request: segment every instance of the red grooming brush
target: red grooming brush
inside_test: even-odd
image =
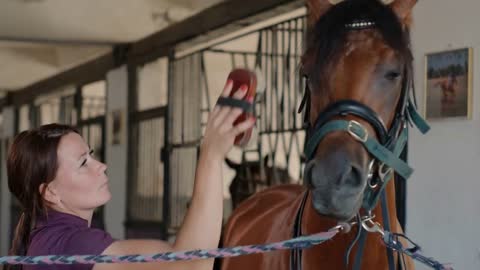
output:
[[[223,105],[242,108],[245,111],[235,120],[234,125],[235,125],[248,119],[255,116],[254,109],[254,99],[256,94],[257,86],[257,77],[254,71],[246,69],[239,68],[231,71],[227,79],[233,80],[233,87],[231,92],[230,97],[234,95],[235,92],[239,90],[241,86],[247,86],[247,92],[243,99],[239,100],[231,98],[223,98],[219,99],[219,103]],[[242,147],[246,146],[252,135],[253,127],[245,132],[239,135],[235,139],[235,145]]]

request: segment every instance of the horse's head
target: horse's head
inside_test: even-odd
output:
[[[305,167],[305,181],[311,190],[313,205],[318,213],[342,220],[350,219],[359,211],[364,200],[364,191],[375,188],[376,183],[372,182],[373,176],[390,170],[368,152],[363,142],[369,136],[388,148],[394,144],[405,124],[405,112],[411,85],[411,55],[408,31],[409,14],[416,0],[404,0],[388,1],[388,5],[376,0],[348,0],[332,6],[333,0],[309,0],[310,17],[316,19],[316,24],[311,24],[307,39],[307,48],[302,60],[302,70],[307,79],[306,120],[308,127],[306,152],[308,161]]]

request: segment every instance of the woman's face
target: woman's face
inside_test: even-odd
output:
[[[56,177],[49,185],[54,190],[56,201],[52,202],[59,207],[75,213],[93,210],[109,201],[111,196],[108,184],[108,178],[105,173],[107,166],[94,158],[89,147],[78,133],[70,133],[62,137],[57,152],[59,166]]]

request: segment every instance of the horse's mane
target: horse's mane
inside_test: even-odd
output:
[[[303,75],[307,77],[312,86],[316,89],[325,89],[324,83],[330,74],[328,68],[338,57],[345,47],[347,35],[350,30],[346,28],[346,25],[359,20],[367,20],[375,23],[375,30],[381,34],[386,44],[396,51],[406,64],[407,72],[411,73],[411,62],[412,56],[410,48],[410,43],[408,29],[404,29],[397,16],[390,7],[384,5],[376,0],[347,0],[330,8],[316,23],[309,31],[307,35],[306,51],[303,57],[301,65]]]

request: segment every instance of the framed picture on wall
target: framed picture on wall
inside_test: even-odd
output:
[[[458,49],[427,54],[425,66],[426,82],[424,114],[427,119],[456,118],[460,118],[471,119],[472,109],[472,48],[462,48]]]

